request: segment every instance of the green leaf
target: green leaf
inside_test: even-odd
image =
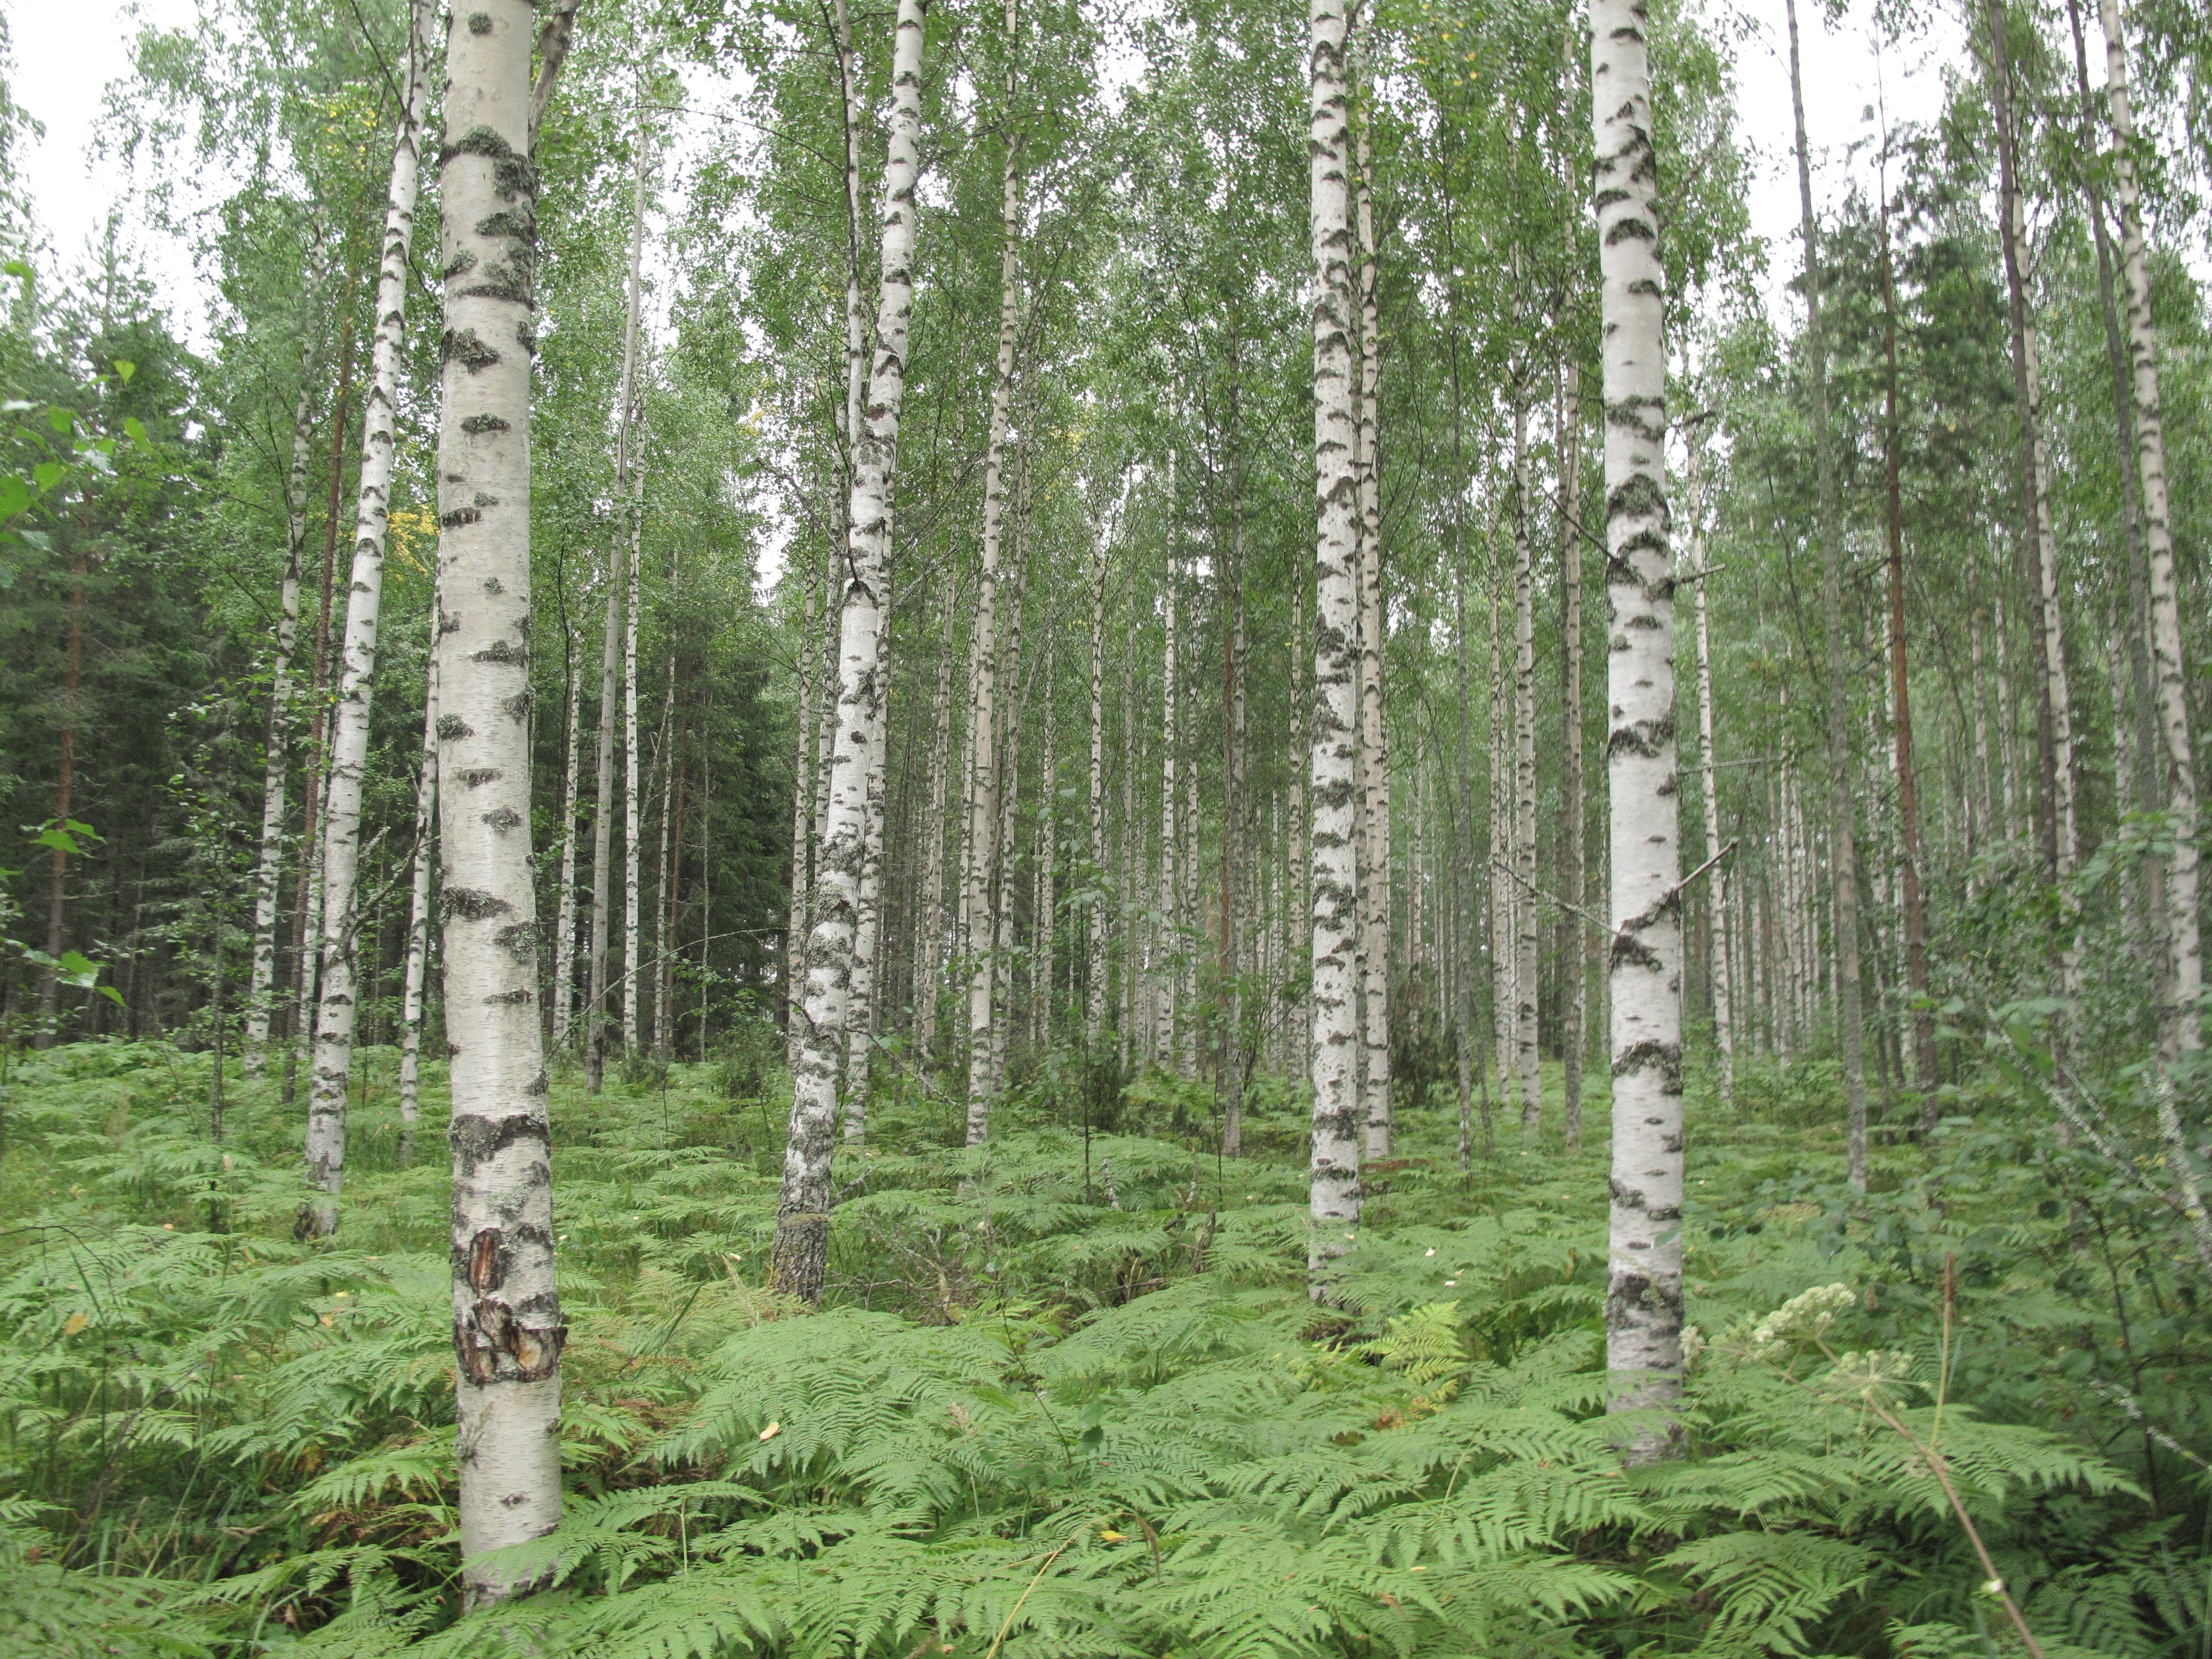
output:
[[[150,447],[151,441],[142,423],[134,416],[126,416],[124,422],[125,432],[132,441],[143,446]]]
[[[82,854],[82,849],[77,842],[66,830],[49,825],[42,830],[33,837],[33,843],[67,854]]]
[[[33,470],[33,478],[37,487],[41,492],[51,489],[66,476],[67,468],[62,463],[50,461],[39,464]]]
[[[136,369],[135,362],[126,360],[118,359],[113,362],[116,373],[124,382],[128,383],[135,374]]]

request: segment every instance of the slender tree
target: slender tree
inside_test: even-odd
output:
[[[307,1180],[312,1194],[299,1218],[301,1235],[326,1238],[336,1231],[343,1169],[347,1105],[358,1009],[356,886],[362,781],[367,762],[391,489],[396,452],[394,430],[412,230],[418,191],[420,138],[428,101],[428,0],[413,0],[388,191],[359,472],[353,552],[337,697],[333,713],[321,860],[325,915],[306,1148]]]
[[[447,984],[446,1020],[451,1059],[453,1187],[451,1231],[459,1453],[459,1519],[465,1600],[482,1606],[534,1587],[486,1559],[491,1552],[545,1535],[561,1517],[560,1355],[565,1335],[556,1284],[546,1079],[534,994],[538,930],[530,830],[530,435],[536,175],[531,155],[532,10],[522,0],[478,0],[482,8],[448,33],[441,181],[445,283],[440,436],[439,831]]]
[[[1361,1203],[1356,1054],[1358,910],[1353,775],[1359,733],[1355,724],[1358,597],[1355,580],[1359,509],[1352,335],[1352,234],[1348,208],[1345,14],[1340,0],[1310,0],[1310,237],[1312,275],[1316,539],[1314,568],[1316,599],[1309,863],[1311,898],[1310,1078],[1313,1093],[1310,1186],[1309,1276],[1316,1300],[1331,1296],[1338,1261],[1355,1241]]]
[[[892,70],[892,106],[884,179],[881,254],[874,356],[864,425],[854,447],[849,535],[841,626],[839,696],[827,831],[821,848],[799,1058],[770,1281],[781,1291],[818,1302],[826,1270],[831,1146],[837,1106],[837,1083],[866,841],[867,781],[874,747],[883,740],[881,691],[874,672],[890,546],[890,516],[912,306],[925,14],[923,0],[899,0]]]
[[[1680,969],[1680,876],[1672,658],[1673,598],[1664,479],[1665,388],[1663,271],[1659,257],[1659,197],[1644,10],[1638,0],[1590,0],[1595,201],[1601,272],[1601,315],[1609,654],[1610,963],[1613,1146],[1606,1327],[1612,1412],[1662,1412],[1678,1395],[1681,1371],[1682,1062],[1678,978]],[[1671,1439],[1663,1418],[1642,1414],[1624,1440],[1632,1462],[1656,1457]]]

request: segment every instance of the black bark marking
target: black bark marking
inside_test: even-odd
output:
[[[472,374],[502,361],[499,352],[479,338],[473,328],[446,331],[441,339],[441,361],[459,361]]]
[[[442,890],[441,902],[445,917],[449,920],[458,917],[464,920],[476,921],[512,912],[514,907],[507,902],[489,892],[448,886]]]
[[[464,432],[471,435],[509,431],[512,424],[503,418],[489,414],[477,414],[464,418],[459,424]]]
[[[483,816],[482,821],[495,830],[502,832],[520,825],[524,820],[512,808],[503,806]]]
[[[472,789],[501,779],[504,775],[500,769],[466,769],[456,772],[457,780],[465,787]]]
[[[466,738],[474,735],[473,728],[469,726],[458,715],[449,714],[441,715],[436,724],[435,732],[439,739],[450,741]]]

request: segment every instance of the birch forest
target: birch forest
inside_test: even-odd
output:
[[[80,242],[29,168],[67,37],[21,6],[0,18],[0,1659],[577,1656],[579,1659],[2199,1659],[2212,1652],[2212,1158],[2196,762],[2212,702],[2212,13],[2191,0],[183,0],[145,12],[100,3],[67,27],[120,40],[75,178],[120,181]]]

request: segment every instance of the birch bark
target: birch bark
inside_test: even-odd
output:
[[[1705,538],[1705,495],[1702,447],[1693,429],[1688,447],[1688,480],[1691,495],[1691,568],[1697,656],[1699,757],[1704,775],[1701,794],[1706,857],[1713,857],[1721,848],[1717,769],[1712,689],[1712,664],[1708,604],[1708,569]],[[1735,1041],[1728,900],[1729,890],[1724,867],[1713,872],[1713,915],[1717,937],[1711,954],[1712,994],[1715,1025],[1717,1092],[1723,1105],[1732,1105]]]
[[[923,863],[922,902],[914,975],[916,1051],[925,1067],[935,1054],[943,945],[945,829],[951,762],[952,641],[957,587],[948,574],[944,580],[938,628],[938,667],[932,709],[932,743],[929,779],[929,815]]]
[[[2133,154],[2136,133],[2130,97],[2125,40],[2118,0],[2100,0],[2100,21],[2106,40],[2108,94],[2116,140],[2114,163],[2121,226],[2121,267],[2130,363],[2144,539],[2148,564],[2157,732],[2174,849],[2164,872],[2166,994],[2161,1018],[2161,1055],[2168,1060],[2202,1045],[2195,1008],[2203,981],[2198,918],[2199,856],[2196,842],[2198,810],[2163,441],[2162,410],[2138,185]]]
[[[641,928],[640,925],[641,780],[638,659],[641,578],[642,470],[637,452],[643,433],[641,369],[639,339],[648,145],[643,83],[641,78],[634,150],[632,220],[627,284],[623,354],[618,403],[616,493],[626,506],[627,533],[623,676],[623,971],[620,987],[621,1030],[625,1059],[635,1055],[641,1036]]]
[[[441,189],[445,282],[440,444],[440,835],[447,983],[464,991],[447,999],[454,1187],[451,1231],[459,1450],[459,1514],[465,1602],[482,1606],[535,1587],[483,1563],[487,1553],[542,1536],[557,1526],[561,1505],[559,1358],[566,1334],[556,1294],[545,1073],[533,994],[538,933],[529,823],[530,419],[535,172],[530,158],[532,10],[522,0],[477,0],[482,9],[448,33]]]
[[[1565,369],[1559,446],[1561,460],[1559,551],[1563,608],[1565,740],[1562,767],[1564,897],[1578,907],[1583,902],[1586,883],[1584,829],[1583,526],[1581,517],[1582,389],[1579,364],[1571,360]],[[1581,1146],[1583,1077],[1587,1044],[1588,986],[1584,924],[1571,914],[1565,919],[1561,969],[1566,985],[1561,1033],[1564,1146],[1571,1152]]]
[[[428,102],[428,0],[414,0],[387,198],[358,485],[355,532],[341,668],[332,725],[322,860],[325,918],[307,1134],[306,1175],[311,1192],[298,1222],[301,1237],[328,1237],[337,1230],[343,1168],[350,1061],[357,1018],[355,914],[362,779],[367,762],[391,483],[394,467],[396,405],[411,238],[419,180],[420,138]]]
[[[791,1120],[770,1279],[775,1289],[818,1303],[826,1271],[831,1146],[837,1109],[837,1072],[849,989],[867,817],[867,781],[874,750],[882,741],[881,690],[874,674],[890,543],[892,492],[911,317],[925,0],[898,0],[891,80],[893,102],[884,179],[880,272],[874,359],[864,427],[854,445],[845,592],[841,613],[839,698],[826,830],[821,849]]]
[[[586,1066],[587,1092],[598,1095],[603,1087],[606,1044],[608,939],[611,905],[611,840],[615,781],[615,737],[620,669],[621,587],[611,557],[608,563],[598,725],[590,944],[586,1018]]]
[[[1644,9],[1638,0],[1590,0],[1596,214],[1601,249],[1602,387],[1607,570],[1611,927],[1610,989],[1613,1128],[1606,1324],[1612,1413],[1667,1408],[1679,1395],[1680,1376],[1682,1149],[1678,813],[1672,658],[1673,596],[1664,475],[1663,270],[1659,258],[1658,198]],[[1672,1439],[1662,1417],[1644,1416],[1625,1436],[1631,1461],[1656,1457]]]
[[[1372,149],[1369,123],[1364,116],[1356,124],[1354,182],[1359,313],[1356,473],[1358,500],[1358,574],[1361,608],[1359,689],[1365,879],[1363,888],[1361,969],[1363,1158],[1377,1160],[1389,1157],[1393,1122],[1390,1067],[1390,1017],[1392,889],[1391,800],[1384,672],[1389,618],[1380,528],[1378,397],[1380,334],[1371,187]],[[1364,56],[1364,27],[1355,55]]]
[[[1311,906],[1310,1078],[1313,1095],[1310,1176],[1309,1290],[1316,1301],[1334,1295],[1340,1259],[1355,1242],[1360,1208],[1354,1021],[1357,903],[1352,788],[1357,747],[1354,640],[1358,599],[1353,585],[1359,509],[1352,332],[1352,243],[1346,187],[1346,19],[1340,0],[1309,0],[1310,235],[1313,302],[1316,496],[1316,625],[1310,783],[1312,798],[1309,856]]]
[[[1091,866],[1086,884],[1090,888],[1085,998],[1086,1034],[1095,1053],[1105,1029],[1107,980],[1106,848],[1104,807],[1104,643],[1109,542],[1102,514],[1087,516],[1091,551],[1091,629],[1088,793]]]
[[[871,753],[866,781],[866,813],[854,925],[853,957],[845,1028],[846,1048],[843,1102],[845,1138],[854,1144],[865,1140],[870,1059],[877,1018],[884,838],[887,744],[878,738]],[[876,636],[873,675],[878,701],[877,718],[882,731],[888,731],[892,579],[887,560],[880,587],[881,619]]]
[[[301,596],[301,561],[306,527],[306,477],[312,423],[309,377],[313,348],[302,342],[300,388],[295,402],[292,458],[287,482],[288,528],[267,738],[263,818],[255,883],[255,909],[243,1065],[248,1077],[265,1070],[275,974],[276,925],[283,854],[283,831],[293,694],[291,662],[296,647]]]
[[[564,756],[561,817],[561,854],[551,988],[554,1002],[550,1044],[556,1054],[567,1053],[571,1038],[575,1003],[574,975],[576,940],[577,809],[579,805],[579,728],[581,673],[574,654],[574,636],[571,631],[564,635],[564,651],[568,656]]]
[[[1516,544],[1513,787],[1515,894],[1514,957],[1516,988],[1514,1038],[1522,1095],[1521,1112],[1523,1139],[1534,1141],[1540,1128],[1541,1094],[1538,1029],[1538,954],[1539,911],[1535,893],[1537,872],[1533,527],[1529,521],[1530,483],[1527,448],[1526,398],[1516,392],[1515,401],[1515,538]]]
[[[403,1165],[411,1163],[415,1130],[419,1114],[419,1068],[428,966],[432,866],[436,825],[439,696],[436,657],[441,605],[434,591],[431,614],[432,632],[417,786],[410,911],[403,987],[401,1053],[399,1063],[398,1105],[402,1124],[398,1158]]]
[[[985,467],[981,566],[970,647],[973,684],[969,738],[971,775],[969,842],[971,850],[964,905],[970,920],[968,1012],[969,1073],[966,1139],[972,1146],[988,1137],[993,1077],[993,991],[997,963],[987,929],[976,929],[975,920],[988,915],[997,830],[1000,785],[997,752],[997,591],[1006,510],[1006,450],[1012,428],[1012,383],[1018,322],[1018,241],[1020,209],[1017,143],[1009,140],[1002,162],[1000,325]],[[1017,17],[1010,3],[1005,16],[1010,62]]]
[[[811,764],[815,742],[817,617],[820,596],[820,567],[808,559],[802,605],[795,722],[797,732],[793,775],[791,845],[791,890],[785,941],[784,992],[787,1042],[796,1031],[805,926],[811,888],[816,769]]]

